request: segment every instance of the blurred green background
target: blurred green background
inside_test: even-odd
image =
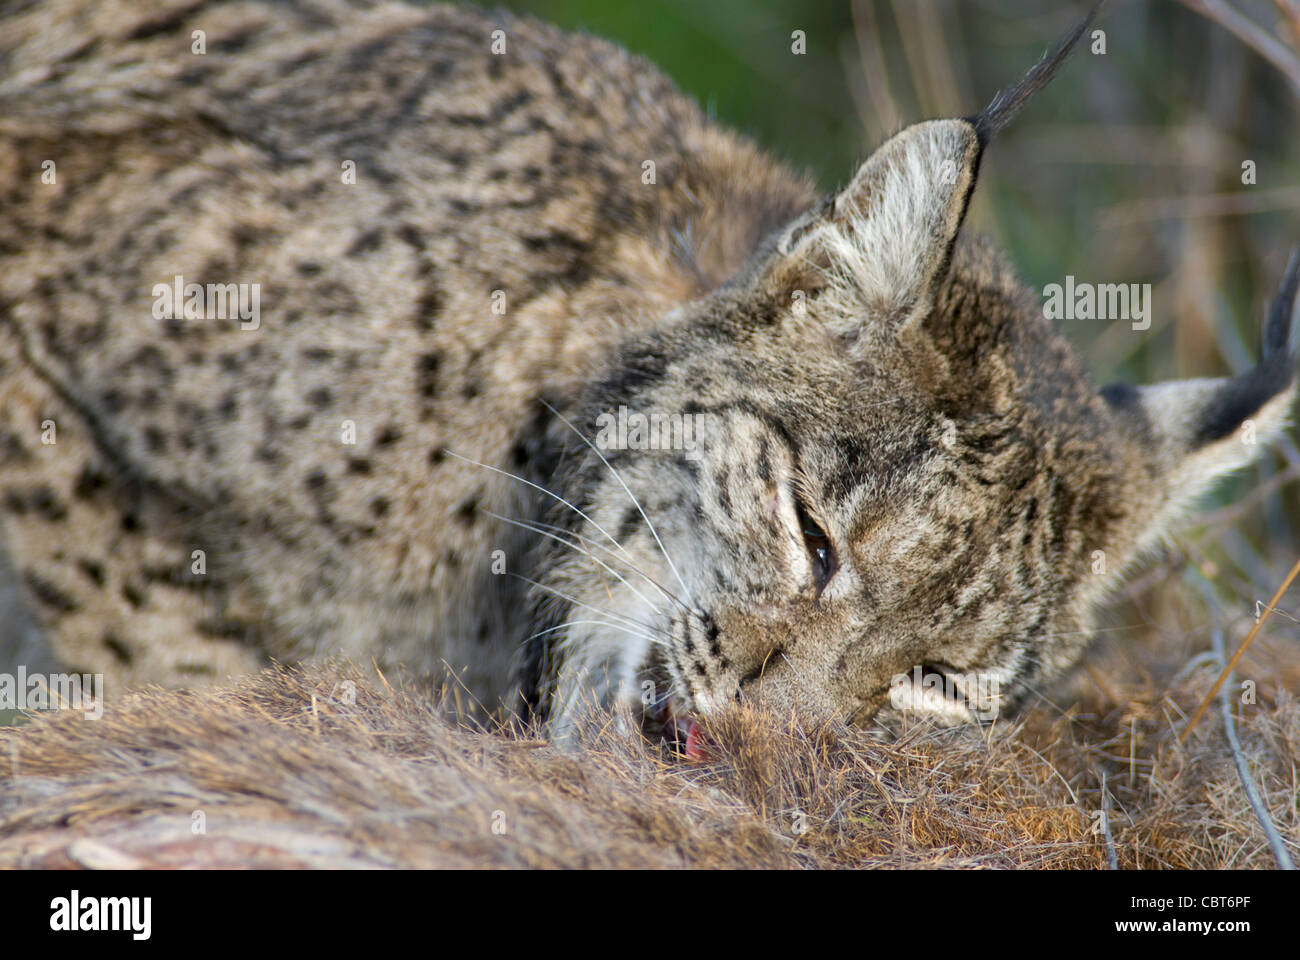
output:
[[[1112,1],[1103,15],[1104,55],[1090,41],[990,149],[967,226],[996,238],[1028,283],[1039,291],[1071,274],[1081,281],[1152,284],[1151,329],[1137,333],[1128,322],[1077,320],[1060,324],[1102,382],[1226,374],[1250,366],[1263,319],[1291,247],[1300,241],[1300,0],[1202,0]],[[1019,0],[638,0],[505,0],[504,7],[611,39],[652,61],[724,125],[739,130],[833,190],[890,132],[918,119],[971,114],[1024,72],[1090,5]],[[1300,458],[1293,435],[1264,464],[1220,486],[1200,524],[1180,532],[1166,562],[1174,567],[1201,566],[1238,611],[1270,596],[1300,552]],[[1130,602],[1156,604],[1145,592],[1166,579],[1167,565],[1133,583]],[[790,51],[795,29],[806,33],[807,54]],[[1300,640],[1300,626],[1280,620],[1277,629]],[[1255,184],[1243,184],[1244,162],[1254,162]]]

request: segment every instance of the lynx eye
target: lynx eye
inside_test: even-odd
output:
[[[818,595],[823,591],[837,569],[837,561],[834,548],[827,534],[810,516],[802,503],[797,503],[797,517],[806,547],[812,562],[815,587]]]

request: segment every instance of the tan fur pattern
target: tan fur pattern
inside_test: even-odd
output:
[[[547,428],[539,398],[562,404],[586,381],[613,340],[726,278],[763,234],[812,198],[808,188],[737,139],[715,129],[648,66],[597,40],[571,40],[546,25],[460,10],[313,2],[297,9],[235,5],[54,2],[5,23],[0,152],[5,212],[0,287],[8,538],[61,658],[79,669],[108,672],[117,690],[149,681],[176,683],[250,669],[266,652],[285,659],[326,650],[432,672],[445,657],[482,696],[502,685],[513,644],[497,641],[519,584],[488,576],[490,550],[504,547],[518,563],[520,538],[483,513],[518,514],[520,486],[450,457],[449,452],[509,469],[533,468]],[[267,318],[259,331],[220,321],[158,321],[150,315],[150,289],[178,274],[197,282],[260,282]],[[210,565],[202,582],[189,574],[191,550],[205,548]],[[208,30],[209,54],[189,54],[191,27]],[[641,160],[654,156],[662,185],[641,185]],[[42,448],[39,425],[49,418],[59,426],[57,445]],[[490,32],[508,30],[509,53],[490,55]],[[57,161],[57,184],[40,185],[41,161]],[[349,100],[316,98],[323,88],[352,90]],[[342,162],[356,163],[357,183],[341,183]],[[492,291],[505,292],[505,315],[492,314]],[[356,445],[341,442],[344,420],[356,424]]]
[[[1105,591],[1216,476],[1249,462],[1281,428],[1293,398],[1293,262],[1255,369],[1234,379],[1098,391],[1032,295],[987,245],[958,234],[986,140],[1063,61],[1069,40],[980,117],[917,124],[881,146],[840,193],[818,204],[808,183],[709,121],[650,66],[606,43],[501,13],[314,0],[290,6],[186,0],[157,7],[55,0],[12,15],[0,33],[0,480],[8,548],[57,655],[70,668],[108,673],[111,692],[151,681],[177,685],[283,660],[335,653],[436,679],[446,667],[487,710],[523,700],[568,733],[587,705],[618,706],[656,730],[741,699],[859,723],[889,704],[968,718],[972,677],[995,684],[1000,708],[1011,709],[1076,662]],[[178,277],[201,284],[258,283],[263,313],[252,329],[231,317],[159,318],[156,289]],[[601,439],[601,423],[623,411],[699,424],[691,450]],[[907,676],[947,678],[959,695],[934,701]],[[206,31],[207,54],[189,52],[195,29]]]

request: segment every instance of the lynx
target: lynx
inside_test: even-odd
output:
[[[748,700],[860,724],[883,710],[924,712],[952,722],[980,717],[989,690],[997,710],[1012,710],[1079,660],[1106,592],[1219,476],[1249,462],[1282,430],[1294,399],[1291,318],[1300,268],[1293,256],[1265,328],[1258,365],[1240,376],[1098,389],[1029,291],[990,246],[960,229],[987,143],[1063,64],[1087,20],[978,116],[913,124],[882,144],[833,196],[710,120],[648,64],[605,42],[499,12],[316,0],[288,4],[54,0],[9,13],[0,32],[0,476],[6,549],[44,638],[66,668],[107,674],[110,692],[152,682],[176,686],[329,654],[453,682],[483,707],[532,711],[564,737],[591,706],[618,707],[647,730],[693,746],[696,717]]]

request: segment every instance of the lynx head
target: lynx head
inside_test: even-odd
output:
[[[691,718],[745,697],[859,723],[883,708],[917,710],[956,720],[1012,708],[1077,660],[1087,640],[1090,613],[1112,583],[1215,478],[1249,462],[1282,427],[1294,394],[1290,319],[1300,267],[1293,256],[1266,328],[1260,362],[1242,376],[1098,390],[1030,293],[984,245],[957,238],[986,142],[1058,65],[1087,22],[976,118],[926,122],[904,129],[869,158],[842,192],[768,238],[739,275],[647,338],[626,344],[607,376],[591,390],[574,426],[585,436],[564,487],[570,499],[542,587],[552,628],[530,642],[538,696],[559,732],[569,728],[583,703],[625,701],[650,729],[690,730]],[[1245,421],[1258,443],[1242,442]]]

